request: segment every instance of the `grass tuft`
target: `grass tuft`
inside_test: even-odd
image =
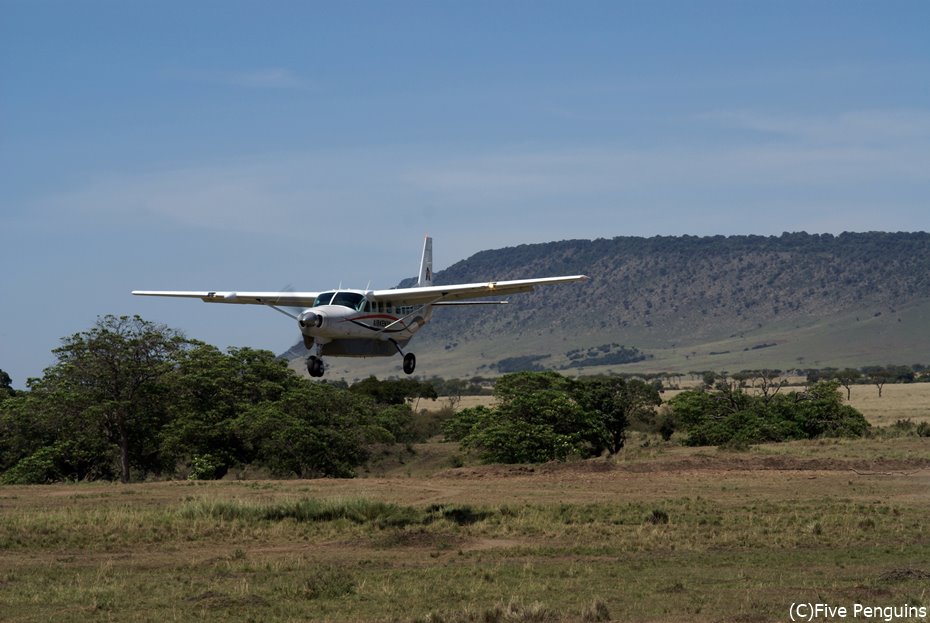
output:
[[[669,524],[669,516],[667,512],[663,510],[659,509],[654,509],[645,519],[646,522],[655,525]]]

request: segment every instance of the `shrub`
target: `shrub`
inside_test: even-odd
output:
[[[202,455],[197,455],[192,458],[188,478],[190,480],[214,480],[222,478],[228,470],[228,466],[225,460],[218,456],[211,454],[206,454]]]
[[[486,407],[482,406],[475,407],[464,409],[455,414],[443,424],[443,433],[446,441],[461,441],[471,433],[474,427],[484,420],[491,416],[492,411]]]
[[[446,439],[460,441],[463,446],[476,449],[484,462],[533,463],[565,459],[571,456],[589,457],[600,455],[603,451],[618,452],[623,446],[626,430],[631,420],[654,422],[655,408],[661,401],[654,387],[641,381],[609,377],[594,377],[574,381],[554,372],[522,372],[501,377],[495,386],[496,408],[478,407],[461,411],[446,422],[444,428]]]
[[[19,461],[11,468],[5,472],[0,480],[4,484],[45,484],[67,480],[80,480],[98,477],[114,477],[112,459],[105,444],[92,445],[74,441],[58,441],[53,444],[40,448]]]
[[[716,445],[736,449],[750,444],[822,437],[856,437],[865,435],[870,427],[862,414],[852,407],[842,404],[837,381],[821,381],[808,388],[808,392],[760,396],[749,395],[736,387],[721,382],[716,392],[696,391],[683,392],[670,401],[675,419],[688,433],[685,443],[689,445]]]
[[[47,484],[65,479],[60,464],[60,448],[56,445],[44,447],[19,461],[15,466],[3,474],[2,484]]]

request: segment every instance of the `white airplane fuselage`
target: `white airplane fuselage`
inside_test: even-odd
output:
[[[321,355],[362,356],[390,356],[398,353],[397,346],[403,347],[432,317],[432,305],[426,304],[411,305],[402,300],[371,300],[366,292],[358,290],[338,290],[320,294],[312,307],[306,309],[298,315],[298,325],[308,349],[319,344]],[[347,339],[357,343],[346,345],[339,344]]]

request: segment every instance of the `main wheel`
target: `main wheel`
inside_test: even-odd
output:
[[[415,369],[416,365],[416,356],[412,353],[408,353],[404,356],[403,367],[403,371],[408,375],[413,373]]]
[[[309,373],[311,377],[323,377],[324,368],[322,359],[315,356],[310,356],[307,361],[307,368]]]

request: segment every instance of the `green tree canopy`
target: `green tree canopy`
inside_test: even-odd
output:
[[[805,392],[765,396],[748,394],[733,384],[718,383],[716,391],[685,391],[670,400],[674,416],[680,426],[688,432],[686,442],[690,445],[721,445],[733,443],[749,444],[826,436],[861,436],[870,428],[862,414],[850,406],[842,404],[842,399],[838,391],[839,381],[818,381]]]
[[[349,476],[368,458],[369,444],[412,440],[416,433],[411,410],[405,397],[436,395],[429,383],[396,381],[369,383],[383,404],[367,393],[299,378],[284,362],[268,351],[233,347],[224,352],[212,346],[186,339],[176,331],[135,317],[104,316],[89,330],[65,338],[54,352],[58,361],[39,379],[30,380],[30,389],[0,402],[0,474],[6,483],[33,483],[118,477],[125,482],[132,477],[186,473],[195,478],[219,478],[232,466],[250,464],[286,476]]]
[[[481,407],[461,411],[444,426],[447,438],[461,440],[464,446],[477,449],[486,462],[522,463],[564,459],[570,455],[591,456],[606,450],[616,453],[622,446],[626,427],[631,417],[644,413],[652,413],[659,400],[655,387],[638,380],[632,381],[611,377],[573,381],[554,372],[542,372],[521,372],[501,376],[495,387],[496,407],[492,409]]]
[[[355,383],[349,388],[353,392],[369,396],[379,404],[392,405],[402,405],[409,399],[419,398],[436,399],[438,395],[432,383],[411,378],[384,380],[379,380],[374,375]]]
[[[662,402],[655,385],[636,379],[625,380],[619,377],[595,377],[581,379],[575,383],[572,392],[579,404],[601,422],[601,428],[606,437],[606,443],[604,447],[612,453],[618,453],[623,447],[626,429],[634,419],[647,419]],[[602,448],[595,444],[595,449],[599,452]]]
[[[178,331],[135,317],[108,315],[98,319],[92,328],[63,339],[61,346],[53,351],[59,361],[45,373],[36,391],[57,396],[57,402],[78,410],[87,427],[101,431],[117,451],[120,477],[123,482],[129,482],[131,468],[135,467],[145,472],[160,468],[156,430],[167,420],[171,390],[162,380],[172,371],[176,356],[190,344]]]

